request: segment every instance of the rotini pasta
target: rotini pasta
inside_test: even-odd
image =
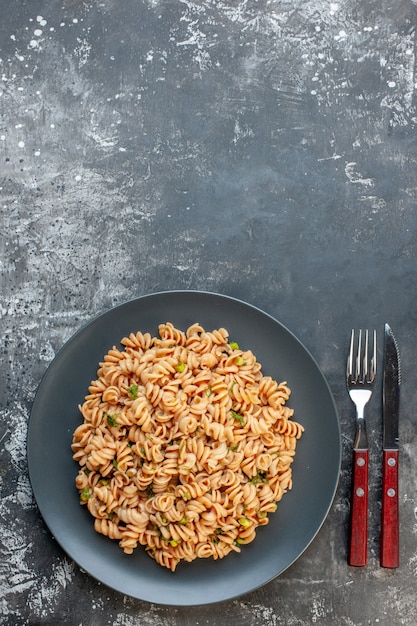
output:
[[[73,433],[72,454],[80,469],[75,482],[82,503],[93,517],[96,531],[118,542],[125,553],[130,554],[141,544],[156,562],[173,571],[181,561],[190,562],[197,558],[219,559],[253,541],[258,527],[267,524],[279,501],[292,486],[292,465],[298,440],[302,435],[304,426],[293,420],[293,411],[286,404],[291,392],[285,381],[280,383],[262,373],[261,365],[250,350],[242,351],[236,343],[229,343],[227,330],[221,328],[209,332],[196,323],[183,332],[168,322],[160,325],[158,338],[138,332],[122,339],[123,351],[114,347],[106,354],[97,371],[97,380],[91,382],[83,404],[79,406],[84,421]]]

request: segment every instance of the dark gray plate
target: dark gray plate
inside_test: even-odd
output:
[[[144,296],[116,307],[94,319],[71,338],[54,359],[41,382],[32,408],[28,433],[28,460],[31,483],[39,509],[53,536],[69,556],[93,577],[112,588],[135,598],[155,603],[182,606],[212,603],[237,597],[263,585],[281,573],[302,554],[322,526],[333,500],[339,477],[341,454],[340,428],[336,408],[328,385],[313,358],[291,332],[270,316],[255,307],[227,296],[196,291],[173,291]],[[305,432],[299,443],[293,467],[293,489],[285,495],[267,526],[260,528],[254,542],[244,547],[240,554],[233,553],[222,560],[201,559],[179,565],[174,573],[158,565],[139,547],[132,556],[125,555],[117,543],[95,532],[92,519],[85,507],[81,507],[74,482],[79,466],[72,460],[71,445],[73,432],[82,419],[77,407],[82,402],[90,381],[95,379],[98,363],[113,344],[118,346],[122,337],[138,330],[156,335],[159,324],[167,321],[184,330],[196,321],[209,330],[223,326],[230,332],[230,340],[238,342],[242,349],[251,349],[263,367],[263,372],[280,381],[286,380],[292,391],[289,404],[295,411],[294,418],[303,424]]]

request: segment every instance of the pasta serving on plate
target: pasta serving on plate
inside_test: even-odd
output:
[[[241,350],[237,344],[229,341],[227,329],[221,328],[208,332],[198,324],[191,325],[185,332],[168,323],[158,325],[159,337],[138,332],[122,339],[122,350],[114,347],[106,354],[80,408],[84,422],[74,431],[72,446],[73,457],[80,467],[76,480],[81,504],[86,505],[93,518],[95,531],[117,541],[125,553],[130,554],[140,545],[161,565],[174,571],[179,562],[203,558],[222,558],[254,540],[258,527],[266,524],[286,491],[292,487],[292,468],[297,442],[305,429],[293,419],[293,410],[286,405],[290,392],[286,382],[279,383],[262,373],[261,365],[250,350]]]

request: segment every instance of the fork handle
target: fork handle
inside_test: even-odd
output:
[[[348,561],[351,566],[365,566],[367,562],[368,515],[368,450],[358,450],[354,449],[353,454],[352,487],[351,516],[349,554]]]
[[[383,450],[383,472],[382,495],[381,539],[380,556],[380,563],[382,567],[391,568],[395,568],[399,567],[399,506],[398,489],[399,485],[398,480],[398,460],[399,455],[398,450]]]

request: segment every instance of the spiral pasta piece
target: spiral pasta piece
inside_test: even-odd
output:
[[[117,525],[113,522],[109,520],[96,518],[94,523],[94,527],[95,531],[108,537],[115,540],[119,540],[122,538],[122,534],[119,529]]]

